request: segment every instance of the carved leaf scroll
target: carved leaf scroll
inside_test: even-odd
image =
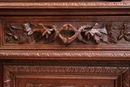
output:
[[[57,27],[57,25],[53,24],[35,23],[29,23],[17,24],[13,23],[11,24],[7,24],[6,27],[6,43],[10,43],[14,38],[14,41],[18,41],[18,43],[29,43],[27,44],[34,42],[32,43],[37,43],[41,41],[48,43],[52,43],[59,39],[60,37],[60,41],[57,42],[63,42],[65,44],[69,44],[77,40],[84,43],[91,43],[89,44],[96,43],[98,44],[103,43],[108,43],[106,44],[114,43],[118,44],[119,41],[123,39],[127,41],[125,42],[129,42],[130,40],[130,35],[129,24],[123,23],[119,26],[115,26],[114,23],[95,23],[86,25],[74,26],[70,23],[63,24],[62,26]],[[64,36],[61,32],[63,32],[64,31],[70,31],[74,32],[73,34],[67,33],[70,34],[68,38],[68,36]],[[118,23],[115,24],[118,25]]]

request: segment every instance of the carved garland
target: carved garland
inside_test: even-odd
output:
[[[93,25],[85,25],[81,26],[78,28],[75,27],[71,24],[65,24],[59,28],[55,27],[57,26],[52,24],[34,23],[24,23],[20,26],[18,26],[14,24],[10,24],[6,26],[6,36],[7,34],[6,42],[9,43],[13,39],[19,42],[16,43],[23,44],[28,44],[33,42],[36,43],[43,41],[43,43],[51,43],[57,40],[59,37],[64,44],[69,44],[76,40],[77,39],[82,42],[85,43],[94,43],[98,44],[102,42],[107,43],[117,43],[118,41],[123,39],[127,41],[128,43],[130,40],[130,33],[129,28],[130,28],[128,24],[125,23],[121,26],[123,27],[118,27],[118,29],[119,35],[117,36],[114,35],[112,27],[113,28],[112,24],[102,24],[96,23]],[[70,35],[69,37],[62,34],[62,32],[66,32],[68,31],[72,33],[67,33]],[[20,32],[22,33],[17,33]]]

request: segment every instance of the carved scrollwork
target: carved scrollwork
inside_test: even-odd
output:
[[[10,43],[13,40],[21,44],[28,43],[28,44],[33,42],[34,43],[38,43],[42,41],[46,43],[52,43],[58,40],[57,37],[60,38],[60,42],[63,42],[65,44],[69,44],[75,41],[76,40],[80,41],[87,44],[88,43],[93,43],[100,44],[101,42],[104,43],[111,44],[109,43],[114,43],[118,44],[118,41],[122,40],[123,38],[127,41],[129,42],[130,40],[130,36],[129,25],[125,23],[124,23],[122,27],[121,25],[116,27],[111,23],[97,23],[90,25],[92,24],[87,25],[83,25],[79,27],[74,26],[71,24],[64,24],[58,28],[55,24],[51,24],[35,23],[28,23],[18,24],[12,23],[14,24],[8,24],[6,27],[6,43]],[[63,35],[64,31],[65,32],[68,31],[74,32],[72,33],[67,33],[70,35],[68,36]],[[21,28],[20,26],[21,24]]]
[[[75,40],[77,37],[79,33],[78,31],[77,33],[77,29],[70,24],[65,24],[55,32],[55,38],[54,36],[53,41],[58,35],[59,37],[63,42],[63,43],[68,44]],[[63,37],[61,33],[60,32],[64,30],[68,30],[71,31],[72,30],[75,34],[70,37]]]

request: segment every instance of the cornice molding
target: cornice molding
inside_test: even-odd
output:
[[[93,7],[98,8],[96,7],[100,8],[104,7],[102,8],[107,7],[117,7],[115,8],[119,7],[122,8],[122,7],[126,8],[127,6],[129,9],[130,5],[130,2],[1,2],[0,4],[0,8],[9,8],[10,7],[15,8],[19,7],[17,8],[36,8],[34,7],[41,8],[53,8],[51,7],[60,8],[77,8],[82,7],[82,9],[85,8],[90,8],[88,7],[92,8],[91,7],[95,8]]]

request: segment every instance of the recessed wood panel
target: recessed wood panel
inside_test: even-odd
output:
[[[4,71],[3,73],[4,75],[3,81],[4,87],[10,86],[11,87],[15,86],[16,87],[37,87],[41,86],[50,87],[63,87],[61,86],[70,87],[89,87],[87,86],[94,87],[129,87],[129,68],[127,67],[97,67],[79,66],[14,66],[6,65],[3,67]]]

